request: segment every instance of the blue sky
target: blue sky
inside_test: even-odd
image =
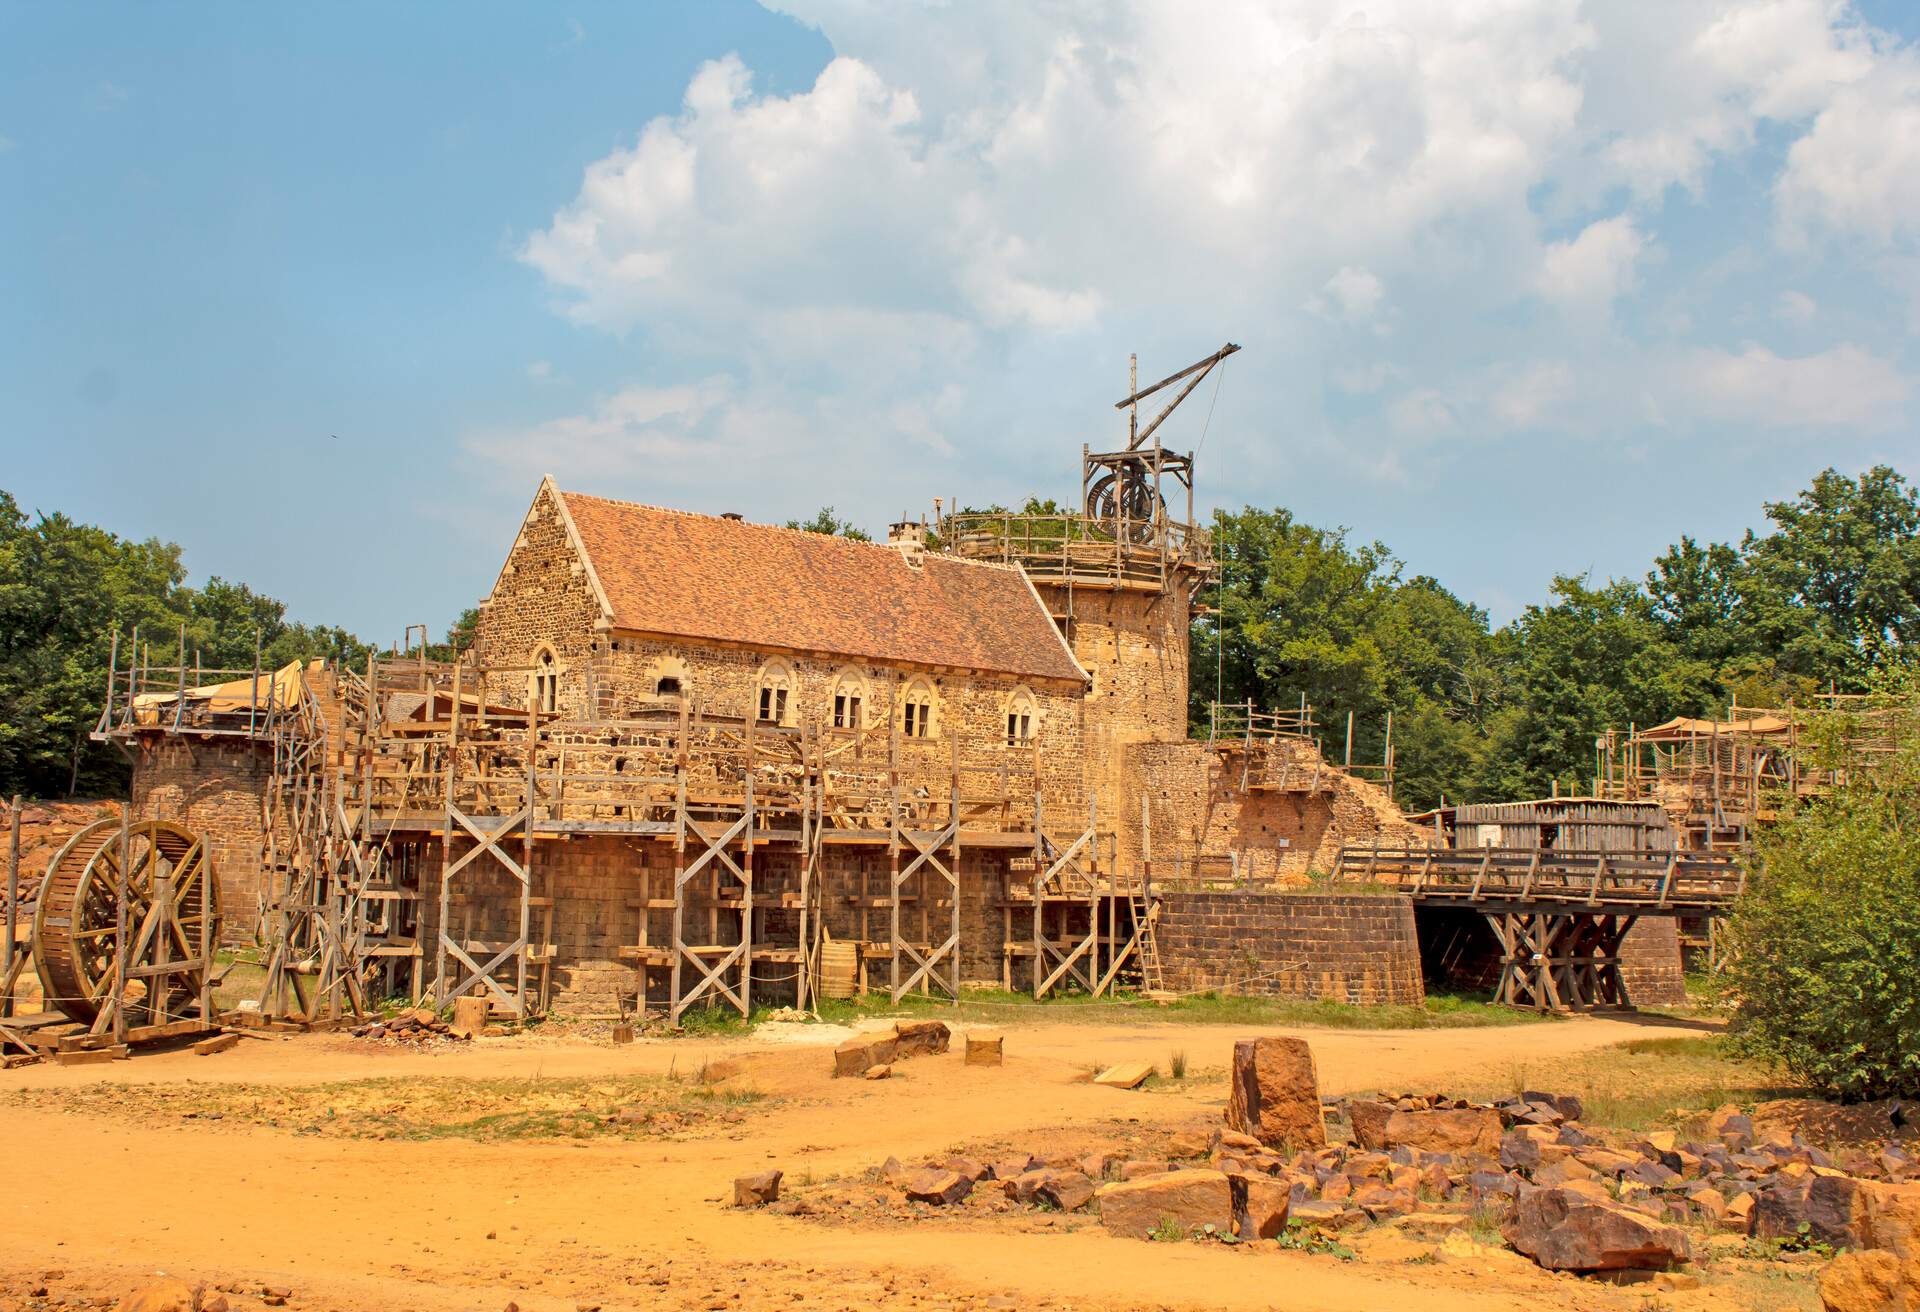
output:
[[[1374,538],[1502,618],[1543,595],[1553,572],[1635,574],[1676,535],[1734,536],[1825,466],[1914,465],[1915,329],[1920,326],[1920,62],[1908,7],[1784,1],[1213,4],[1203,22],[1164,4],[781,2],[642,6],[0,6],[0,482],[25,505],[182,542],[194,575],[235,577],[378,641],[419,619],[439,628],[487,587],[540,473],[604,494],[777,520],[830,503],[875,528],[940,496],[975,503],[1072,492],[1080,442],[1109,442],[1130,349],[1154,377],[1233,339],[1247,348],[1169,427],[1170,444],[1199,445],[1203,503],[1273,505]]]

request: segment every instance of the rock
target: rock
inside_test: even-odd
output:
[[[1234,1131],[1252,1136],[1264,1146],[1294,1150],[1324,1146],[1327,1141],[1314,1062],[1309,1044],[1302,1040],[1281,1036],[1238,1041],[1235,1045],[1226,1122]]]
[[[1076,1165],[1080,1171],[1095,1180],[1106,1179],[1124,1160],[1118,1155],[1105,1149],[1084,1155]]]
[[[1190,1159],[1204,1157],[1211,1153],[1214,1147],[1220,1140],[1219,1132],[1208,1129],[1194,1129],[1175,1133],[1169,1141],[1168,1154],[1172,1159]]]
[[[778,1201],[780,1183],[784,1175],[777,1169],[739,1177],[734,1180],[734,1205],[741,1208],[764,1206]]]
[[[1593,1172],[1573,1158],[1569,1157],[1551,1163],[1533,1173],[1533,1182],[1544,1187],[1551,1187],[1577,1180],[1592,1179]]]
[[[1502,1147],[1503,1132],[1498,1114],[1489,1108],[1480,1109],[1425,1111],[1395,1111],[1387,1120],[1381,1132],[1382,1140],[1388,1146],[1406,1146],[1425,1151],[1491,1156],[1497,1155]]]
[[[458,1037],[470,1039],[482,1034],[488,1027],[489,1001],[487,997],[470,995],[454,999],[452,1018],[447,1031]]]
[[[1448,1234],[1464,1227],[1469,1219],[1466,1215],[1458,1213],[1426,1212],[1413,1212],[1399,1218],[1392,1223],[1395,1229],[1423,1238],[1435,1240],[1444,1238]]]
[[[1742,1235],[1750,1234],[1756,1204],[1754,1194],[1742,1194],[1729,1200],[1717,1226],[1721,1231]]]
[[[1056,1173],[1050,1168],[1040,1167],[1000,1179],[1003,1194],[1011,1200],[1022,1205],[1031,1205],[1035,1202],[1040,1186],[1050,1181]]]
[[[1560,1189],[1541,1189],[1519,1200],[1503,1230],[1507,1243],[1546,1269],[1576,1271],[1663,1269],[1690,1259],[1690,1249],[1684,1232],[1623,1207]]]
[[[896,1053],[903,1057],[931,1055],[948,1051],[951,1035],[950,1027],[942,1020],[897,1022],[895,1028]]]
[[[1003,1038],[1002,1034],[970,1031],[966,1034],[965,1043],[964,1064],[971,1066],[1000,1066],[1003,1060]]]
[[[1036,1187],[1033,1195],[1064,1212],[1074,1212],[1087,1205],[1095,1197],[1096,1187],[1092,1179],[1079,1171],[1053,1171],[1047,1173],[1048,1178]]]
[[[992,1176],[994,1170],[989,1165],[971,1158],[958,1157],[947,1160],[944,1164],[945,1168],[966,1177],[971,1181],[977,1183]]]
[[[1165,1162],[1129,1160],[1120,1164],[1117,1174],[1121,1180],[1132,1180],[1151,1175],[1164,1174],[1173,1169],[1172,1165]]]
[[[1367,1219],[1365,1213],[1355,1209],[1350,1209],[1336,1201],[1310,1199],[1293,1205],[1290,1211],[1290,1220],[1301,1225],[1309,1225],[1325,1229],[1345,1228],[1363,1223]]]
[[[1282,1233],[1286,1229],[1291,1203],[1291,1186],[1264,1175],[1230,1174],[1228,1178],[1232,1191],[1234,1233],[1241,1239],[1271,1239]]]
[[[897,1053],[897,1038],[892,1032],[856,1035],[839,1044],[834,1051],[834,1076],[845,1077],[861,1075],[874,1066],[891,1064]]]
[[[194,1289],[181,1280],[167,1278],[124,1296],[116,1306],[116,1312],[195,1312],[197,1302]]]
[[[1598,1148],[1588,1148],[1577,1151],[1574,1155],[1577,1161],[1599,1175],[1615,1177],[1623,1176],[1642,1160],[1626,1154]]]
[[[1535,1127],[1517,1126],[1502,1136],[1498,1153],[1499,1165],[1506,1170],[1533,1170],[1543,1165],[1542,1144],[1542,1135]]]
[[[893,1068],[891,1064],[869,1066],[862,1074],[862,1078],[872,1081],[883,1080],[891,1077],[893,1073]]]
[[[1108,1067],[1093,1077],[1093,1083],[1103,1086],[1131,1090],[1137,1088],[1155,1073],[1152,1063],[1138,1062],[1127,1062]]]
[[[945,1205],[952,1205],[964,1199],[972,1189],[973,1182],[955,1171],[928,1169],[910,1174],[904,1182],[903,1188],[908,1200]]]
[[[1096,1195],[1102,1226],[1117,1236],[1145,1239],[1165,1225],[1178,1229],[1184,1235],[1213,1226],[1216,1233],[1229,1233],[1234,1220],[1232,1187],[1226,1175],[1214,1170],[1192,1169],[1162,1173],[1140,1179],[1105,1185]]]
[[[1907,1312],[1915,1306],[1915,1300],[1906,1297],[1902,1285],[1916,1283],[1910,1279],[1903,1281],[1902,1261],[1890,1251],[1873,1249],[1843,1253],[1824,1269],[1819,1278],[1818,1288],[1824,1312]]]
[[[992,1165],[991,1174],[992,1178],[1003,1181],[1015,1178],[1033,1169],[1040,1164],[1036,1159],[1029,1155],[1022,1155],[996,1161]]]
[[[1358,1100],[1347,1103],[1347,1114],[1354,1136],[1354,1142],[1363,1149],[1378,1149],[1384,1145],[1384,1129],[1396,1109],[1386,1103],[1367,1100]]]

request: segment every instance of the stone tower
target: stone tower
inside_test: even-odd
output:
[[[1103,827],[1133,823],[1121,786],[1124,749],[1133,743],[1182,741],[1187,737],[1189,676],[1188,633],[1194,598],[1213,570],[1210,536],[1193,522],[1193,456],[1164,449],[1156,435],[1164,420],[1237,346],[1230,343],[1209,357],[1142,389],[1132,375],[1129,394],[1115,405],[1129,415],[1125,449],[1099,452],[1083,446],[1082,505],[1073,513],[949,513],[940,518],[940,543],[954,554],[1021,564],[1093,681],[1084,712],[1085,782],[1100,797]],[[1139,412],[1140,401],[1181,382],[1172,399],[1143,427]]]

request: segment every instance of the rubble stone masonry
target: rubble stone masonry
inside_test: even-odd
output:
[[[242,942],[250,939],[264,893],[265,834],[263,827],[263,800],[271,785],[271,752],[244,742],[178,741],[142,734],[136,748],[139,754],[133,774],[133,818],[168,820],[198,832],[207,843],[220,884],[223,942]]]
[[[1156,935],[1168,988],[1178,992],[1213,989],[1239,995],[1326,1000],[1360,1005],[1419,1004],[1425,997],[1412,903],[1401,896],[1283,891],[1170,891],[1163,895]]]

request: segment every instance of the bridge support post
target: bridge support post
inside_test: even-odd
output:
[[[1637,918],[1631,915],[1578,911],[1530,909],[1483,913],[1501,948],[1502,969],[1495,996],[1502,1003],[1544,1011],[1586,1011],[1632,1007],[1620,968],[1620,945]]]

